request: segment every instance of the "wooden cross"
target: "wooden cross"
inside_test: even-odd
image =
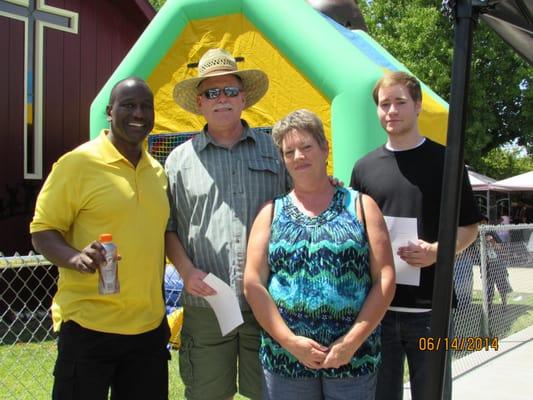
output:
[[[0,16],[18,20],[23,22],[25,27],[25,39],[24,66],[25,70],[24,89],[26,96],[26,103],[24,113],[24,179],[42,179],[43,171],[43,134],[42,130],[43,124],[43,56],[44,28],[46,27],[76,34],[78,33],[78,14],[70,11],[46,5],[44,0],[0,0]]]

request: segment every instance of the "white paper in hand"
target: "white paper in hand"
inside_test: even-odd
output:
[[[384,216],[385,221],[389,232],[394,260],[396,275],[396,283],[400,284],[416,286],[420,286],[420,268],[414,267],[402,260],[397,253],[399,247],[406,246],[410,242],[415,242],[418,240],[417,227],[417,222],[416,218],[409,218]]]
[[[229,286],[223,281],[214,275],[210,273],[202,280],[207,284],[214,289],[217,293],[216,295],[204,297],[213,309],[218,321],[222,336],[224,336],[244,322],[237,298],[235,294]]]

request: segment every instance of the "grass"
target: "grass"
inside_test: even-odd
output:
[[[0,399],[33,400],[50,398],[52,383],[52,373],[55,359],[56,349],[55,341],[51,340],[46,342],[36,343],[23,343],[11,345],[4,345],[0,346]]]
[[[492,337],[504,338],[533,325],[533,293],[526,293],[512,292],[507,297],[507,305],[503,305],[500,295],[496,292],[491,309],[488,328],[482,325],[481,319],[483,303],[482,292],[478,290],[474,290],[471,304],[455,313],[455,324],[456,336],[470,337],[490,335]]]
[[[53,383],[52,373],[56,356],[56,344],[53,339],[38,343],[22,343],[10,345],[0,345],[0,399],[5,400],[11,399],[16,400],[41,400],[49,399]],[[172,351],[172,359],[169,365],[169,399],[175,400],[184,399],[183,393],[184,389],[183,384],[179,376],[178,355],[177,351]],[[245,396],[236,395],[234,400],[247,400]]]

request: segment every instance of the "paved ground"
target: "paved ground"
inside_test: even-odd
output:
[[[477,400],[533,400],[533,327],[529,327],[529,332],[523,331],[506,339],[502,344],[502,348],[495,357],[486,363],[453,380],[453,387],[454,399]],[[506,351],[505,346],[512,349]]]
[[[499,351],[492,351],[491,356],[486,362],[453,378],[453,400],[533,400],[533,327],[529,327],[501,341]],[[408,384],[404,387],[404,400],[411,400]]]

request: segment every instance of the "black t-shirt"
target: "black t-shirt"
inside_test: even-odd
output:
[[[389,151],[384,145],[370,153],[355,164],[352,174],[350,186],[373,198],[379,206],[384,216],[416,218],[419,238],[430,243],[437,241],[445,151],[445,147],[426,138],[424,143],[413,149],[402,151]],[[431,308],[435,264],[421,269],[420,286],[398,284],[391,306],[417,308]],[[467,174],[463,172],[463,179],[459,221],[461,227],[481,221],[481,216],[475,202]]]

